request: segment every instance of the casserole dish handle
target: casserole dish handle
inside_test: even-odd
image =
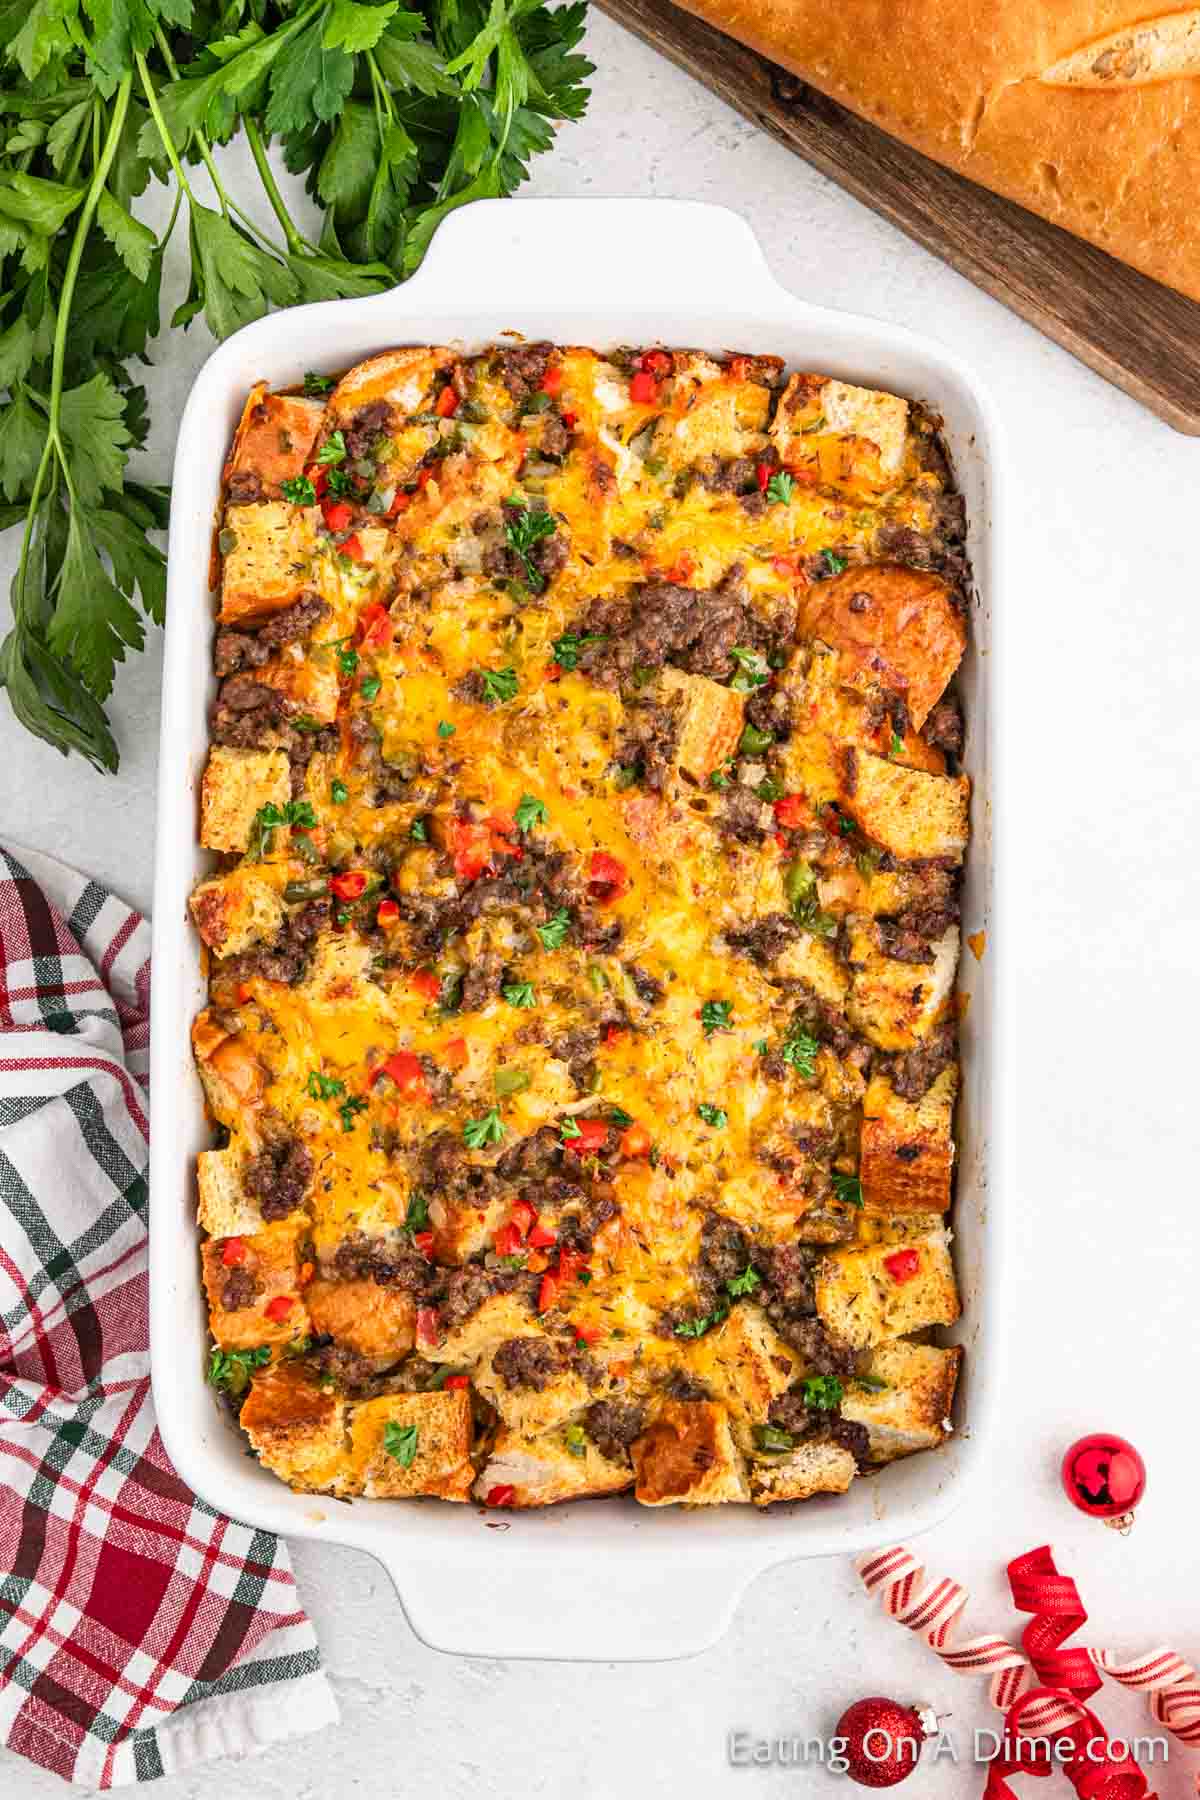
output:
[[[493,1512],[482,1524],[481,1537],[458,1542],[444,1559],[427,1557],[418,1562],[402,1550],[381,1554],[414,1632],[429,1647],[452,1654],[591,1661],[667,1660],[694,1655],[716,1643],[727,1629],[748,1579],[776,1558],[740,1559],[713,1554],[713,1543],[681,1569],[678,1552],[654,1531],[637,1535],[637,1554],[629,1555],[629,1513],[612,1511],[603,1523],[612,1533],[612,1556],[601,1541],[568,1551],[561,1541],[563,1520]]]
[[[536,290],[538,310],[569,324],[573,315],[585,315],[591,332],[597,312],[611,306],[615,315],[628,314],[632,288],[653,297],[655,307],[676,317],[688,312],[705,321],[715,308],[742,307],[749,296],[767,297],[780,292],[749,224],[726,208],[702,202],[656,199],[575,201],[539,199],[477,201],[447,216],[441,223],[416,274],[394,294],[403,294],[406,321],[412,317],[414,301],[426,294],[443,309],[449,297],[476,292],[482,279],[501,325],[510,304],[516,316],[528,316],[531,285]],[[386,308],[389,294],[372,303]]]

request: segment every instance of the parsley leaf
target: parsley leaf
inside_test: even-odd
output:
[[[309,370],[304,376],[303,389],[306,396],[311,397],[320,397],[332,389],[335,384],[335,379]]]
[[[316,460],[319,465],[338,465],[346,459],[347,451],[342,430],[335,430],[326,440],[317,454]]]
[[[538,542],[554,534],[557,528],[555,517],[547,511],[533,510],[527,506],[519,495],[511,495],[506,503],[505,520],[505,539],[509,548],[517,557],[523,566],[526,584],[536,595],[543,592],[547,584],[545,577],[532,559],[532,551]]]
[[[528,794],[523,794],[515,810],[514,817],[518,830],[527,834],[534,826],[545,822],[548,815],[545,803]]]
[[[766,659],[761,653],[744,647],[735,646],[728,652],[739,667],[730,684],[732,690],[738,692],[750,692],[767,683],[770,679],[771,671]]]
[[[745,1270],[739,1275],[732,1278],[726,1282],[726,1290],[732,1297],[741,1297],[754,1292],[761,1284],[761,1278],[752,1265],[748,1264]]]
[[[382,682],[380,677],[372,675],[363,679],[359,686],[359,693],[367,703],[371,703],[377,698],[382,686]]]
[[[544,948],[549,951],[559,948],[565,940],[571,924],[571,916],[568,910],[564,908],[555,912],[546,924],[535,928],[538,936]]]
[[[332,802],[339,805],[345,804],[348,799],[349,793],[348,786],[341,780],[336,778],[331,781],[330,792]]]
[[[835,1197],[838,1201],[861,1209],[864,1203],[860,1176],[834,1171],[831,1176],[832,1185]]]
[[[795,484],[792,476],[785,472],[777,472],[769,478],[765,492],[769,504],[789,504],[792,498]]]
[[[437,734],[439,738],[447,739],[454,735],[456,729],[454,725],[448,721],[442,720],[437,727]]]
[[[610,634],[604,633],[594,633],[578,635],[568,633],[560,636],[553,641],[552,648],[554,660],[563,671],[572,672],[577,668],[580,651],[594,644],[607,641]]]
[[[840,1378],[830,1375],[819,1375],[807,1378],[802,1382],[801,1391],[804,1404],[812,1410],[832,1411],[838,1407],[844,1395],[844,1388]]]
[[[314,485],[309,477],[303,475],[285,479],[281,484],[281,491],[286,499],[296,506],[310,506],[316,504],[316,493]]]
[[[725,1110],[710,1103],[703,1102],[698,1104],[697,1111],[700,1117],[704,1122],[717,1129],[725,1128],[728,1116]]]
[[[352,1096],[343,1101],[337,1110],[343,1132],[348,1133],[353,1130],[356,1116],[367,1108],[368,1102],[364,1096]]]
[[[791,1066],[805,1079],[812,1079],[815,1073],[815,1059],[820,1049],[820,1043],[804,1032],[792,1028],[780,1049],[784,1061]]]
[[[848,565],[847,560],[837,554],[832,550],[826,547],[820,554],[825,564],[828,574],[831,576],[843,573]]]
[[[519,684],[514,670],[510,667],[496,671],[483,671],[482,676],[482,683],[485,700],[495,704],[504,704],[516,697]]]
[[[318,1071],[314,1070],[309,1072],[305,1090],[311,1098],[327,1100],[345,1093],[345,1083],[337,1078],[328,1077]]]
[[[688,1320],[677,1322],[674,1327],[674,1336],[687,1339],[695,1339],[704,1335],[727,1318],[731,1309],[727,1301],[722,1300],[707,1314]]]
[[[282,826],[296,827],[307,830],[314,828],[317,822],[310,802],[293,800],[280,807],[270,801],[258,809],[251,824],[247,846],[247,857],[254,861],[261,861],[272,851],[275,828]]]
[[[581,1127],[573,1117],[568,1116],[560,1119],[560,1135],[563,1142],[567,1142],[582,1137]]]
[[[732,1017],[732,1003],[725,1000],[711,1000],[704,1003],[700,1011],[700,1019],[706,1038],[712,1036],[714,1032],[730,1029]]]
[[[428,1201],[422,1191],[414,1188],[407,1203],[404,1230],[412,1234],[425,1230],[429,1225]]]
[[[405,1469],[410,1468],[415,1460],[419,1439],[419,1428],[415,1423],[402,1425],[390,1419],[384,1426],[383,1446],[386,1454],[392,1457]]]
[[[251,1369],[267,1366],[271,1357],[270,1347],[265,1345],[249,1349],[224,1351],[218,1348],[213,1349],[206,1374],[207,1381],[216,1388],[238,1398],[249,1386]]]
[[[466,1121],[463,1128],[463,1138],[468,1148],[479,1149],[490,1143],[501,1142],[506,1129],[501,1119],[497,1108],[493,1105],[479,1118]]]
[[[501,990],[503,998],[509,1005],[519,1009],[528,1009],[536,1006],[536,998],[533,984],[529,982],[505,984]]]

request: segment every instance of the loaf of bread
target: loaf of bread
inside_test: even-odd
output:
[[[1200,7],[1149,12],[1135,0],[912,0],[904,6],[880,0],[679,0],[685,9],[754,48],[842,104],[934,159],[1031,209],[1164,283],[1200,300],[1200,216],[1194,199],[1200,182]]]

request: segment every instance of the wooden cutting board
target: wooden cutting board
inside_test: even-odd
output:
[[[596,0],[600,7],[825,174],[1181,432],[1200,436],[1200,306],[1048,222],[931,161],[825,97],[761,56],[664,0]]]

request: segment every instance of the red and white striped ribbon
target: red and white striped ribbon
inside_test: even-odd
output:
[[[951,1579],[927,1577],[925,1567],[902,1545],[863,1555],[855,1565],[868,1593],[878,1596],[887,1615],[923,1637],[946,1666],[962,1674],[988,1674],[990,1703],[1006,1714],[1028,1693],[1032,1698],[1018,1709],[1015,1722],[1023,1736],[1047,1736],[1074,1727],[1089,1716],[1080,1700],[1100,1685],[1099,1674],[1089,1676],[1087,1665],[1121,1685],[1147,1694],[1152,1718],[1183,1745],[1200,1746],[1200,1676],[1184,1658],[1169,1648],[1158,1648],[1132,1661],[1121,1661],[1110,1649],[1057,1650],[1057,1641],[1086,1620],[1074,1583],[1055,1572],[1048,1552],[1034,1552],[1009,1566],[1015,1598],[1024,1575],[1027,1590],[1048,1599],[1059,1616],[1057,1627],[1051,1623],[1047,1657],[1038,1671],[1023,1651],[1001,1636],[985,1635],[954,1642],[959,1619],[970,1597],[967,1589]],[[1051,1664],[1072,1673],[1052,1675]],[[1030,1611],[1034,1603],[1017,1599]],[[1045,1627],[1046,1618],[1034,1622]]]

